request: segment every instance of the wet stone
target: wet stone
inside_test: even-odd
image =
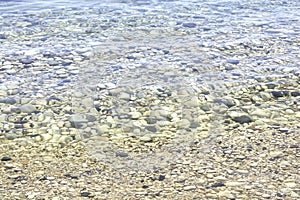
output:
[[[203,105],[199,107],[202,109],[202,110],[208,112],[206,111],[210,111],[210,107],[207,105]]]
[[[81,191],[80,196],[85,197],[90,197],[91,193],[89,192],[82,192]]]
[[[233,120],[241,124],[253,122],[253,120],[250,116],[244,115],[236,117],[234,117]]]
[[[229,112],[229,116],[233,119],[232,120],[241,124],[253,122],[253,120],[250,116],[245,113],[242,113],[234,111],[230,113]]]
[[[210,186],[210,187],[214,188],[221,187],[225,186],[225,184],[221,182],[217,183],[216,183]]]
[[[287,92],[285,91],[272,91],[271,93],[275,98],[279,98],[282,97],[287,96]]]
[[[17,103],[16,99],[12,98],[6,98],[4,99],[0,99],[0,103],[8,104],[12,104],[10,105]]]
[[[145,129],[151,132],[155,132],[153,133],[157,132],[157,128],[154,126],[146,126]]]
[[[1,158],[1,161],[8,161],[12,160],[12,158],[5,156]]]
[[[0,33],[0,39],[7,39],[8,38],[7,34],[3,33]]]
[[[148,117],[150,118],[146,118],[145,121],[149,124],[155,124],[157,121],[158,120],[153,117]]]
[[[291,96],[296,97],[300,96],[300,92],[293,91],[295,92],[291,92]]]
[[[190,22],[186,22],[188,23],[183,23],[182,26],[188,28],[195,28],[197,26],[196,23]]]
[[[20,59],[20,62],[25,65],[26,65],[30,64],[34,62],[34,59],[30,58],[22,58],[24,59]]]
[[[227,60],[227,63],[235,65],[239,64],[239,60],[229,59],[231,60]]]
[[[144,136],[140,137],[140,140],[144,142],[148,142],[152,141],[152,138],[148,136]]]
[[[27,113],[32,113],[36,111],[36,107],[34,105],[30,104],[27,104],[23,105],[19,107],[20,112]]]
[[[161,181],[165,180],[165,175],[159,175],[159,176],[158,180]]]
[[[128,153],[124,152],[117,152],[115,153],[116,157],[127,157],[130,155]]]

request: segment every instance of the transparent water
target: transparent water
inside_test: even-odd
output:
[[[0,32],[9,35],[8,39],[12,41],[17,39],[23,41],[29,40],[33,43],[28,47],[13,45],[9,48],[4,46],[0,47],[1,51],[11,54],[28,50],[39,52],[51,51],[57,54],[85,48],[82,52],[91,51],[89,58],[80,64],[80,72],[69,93],[80,92],[71,102],[80,118],[84,118],[75,123],[83,138],[89,145],[93,155],[117,167],[128,166],[132,168],[154,168],[173,162],[184,154],[185,150],[192,143],[199,140],[203,143],[203,152],[214,150],[213,146],[223,129],[223,118],[220,100],[227,94],[244,88],[251,89],[269,84],[282,85],[292,85],[297,82],[299,69],[300,1],[237,1],[231,0],[207,1],[103,1],[99,3],[94,1],[0,1]],[[199,107],[194,107],[187,103],[192,98],[202,99],[210,107],[209,120],[203,122],[203,126],[194,120],[203,112]],[[144,113],[156,113],[162,110],[169,111],[162,119],[153,114],[156,121],[154,125],[143,124],[149,116]],[[151,143],[138,142],[148,137],[162,147],[152,151]],[[171,130],[165,129],[162,123],[173,123],[177,118],[183,122],[190,121],[190,126],[183,123],[168,126]],[[136,111],[143,111],[145,116],[137,120],[130,117]],[[169,130],[169,142],[160,144],[161,134],[166,134]],[[109,124],[109,131],[101,131],[101,125]],[[143,151],[134,144],[141,144]],[[90,122],[87,117],[94,118]],[[41,45],[40,40],[46,41]]]

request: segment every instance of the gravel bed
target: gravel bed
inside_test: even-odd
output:
[[[300,199],[299,159],[300,99],[299,15],[297,10],[299,3],[291,1],[274,1],[270,2],[244,1],[238,2],[228,1],[181,2],[175,1],[117,1],[113,3],[103,2],[98,4],[88,0],[79,2],[74,0],[71,5],[58,1],[48,4],[44,2],[38,5],[26,2],[0,2],[0,199],[232,199]]]

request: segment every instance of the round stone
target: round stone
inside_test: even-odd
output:
[[[144,142],[148,142],[152,141],[152,138],[148,136],[144,136],[140,137],[140,140]]]
[[[24,113],[32,113],[36,111],[36,107],[31,104],[24,104],[26,105],[21,105],[19,108],[20,111]]]

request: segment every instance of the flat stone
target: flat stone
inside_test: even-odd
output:
[[[196,23],[190,22],[186,22],[188,23],[183,23],[182,26],[188,28],[194,28],[198,25]]]
[[[287,187],[291,188],[295,188],[299,186],[297,183],[293,182],[287,182],[285,183],[284,183]]]
[[[12,158],[5,156],[1,158],[1,161],[8,161],[12,160]]]
[[[229,106],[229,108],[234,106],[239,105],[239,101],[233,98],[229,97],[225,97],[225,98],[221,100],[223,104],[225,104],[228,108]]]
[[[203,109],[201,110],[208,112],[206,111],[210,111],[210,107],[207,105],[202,105],[201,104],[200,109]]]
[[[199,102],[200,104],[198,97],[194,96],[189,100],[187,101],[183,104],[189,107],[195,107],[199,106]]]
[[[225,191],[220,191],[218,194],[219,197],[224,197],[228,199],[235,199],[235,197],[232,193],[232,192],[228,190],[223,190]]]
[[[253,120],[248,114],[240,112],[233,111],[229,113],[229,115],[232,119],[232,120],[241,124],[253,122]]]
[[[52,135],[47,133],[45,134],[41,134],[41,137],[43,141],[48,141],[52,139]]]
[[[131,119],[135,119],[134,120],[138,119],[143,115],[139,112],[131,112],[130,115],[131,115]]]
[[[149,124],[155,124],[157,121],[157,119],[153,117],[152,117],[145,118],[145,121]],[[300,112],[299,114],[299,119],[300,117]]]
[[[63,135],[59,138],[58,143],[65,144],[66,144],[72,141],[73,140],[71,136],[65,135]]]
[[[275,157],[279,157],[283,156],[283,152],[281,151],[271,151],[270,153],[270,157],[274,158]]]
[[[125,92],[122,92],[119,94],[119,98],[123,100],[128,100],[126,101],[130,100],[131,96],[130,94]]]
[[[130,155],[128,153],[124,152],[116,152],[115,156],[116,155],[118,157],[127,157]]]
[[[245,182],[233,181],[228,181],[228,183],[227,181],[225,185],[228,187],[236,187],[245,185]]]
[[[263,109],[256,109],[255,111],[251,112],[251,116],[264,117],[269,117],[270,115],[270,114],[267,110]]]
[[[0,103],[11,104],[11,105],[17,103],[16,99],[12,98],[7,98],[3,99],[0,99]]]
[[[191,186],[187,186],[183,187],[183,190],[188,191],[195,190],[196,188],[196,186],[194,185],[189,185]]]
[[[286,96],[285,92],[283,91],[273,91],[270,93],[274,96],[272,97],[278,98]]]
[[[32,113],[36,111],[36,107],[31,104],[24,104],[26,105],[21,105],[19,108],[21,112],[26,113]]]
[[[98,132],[103,134],[104,133],[108,133],[109,131],[109,126],[105,124],[103,125],[96,126],[96,128],[98,131]]]
[[[139,138],[140,140],[144,142],[148,142],[152,141],[152,138],[148,136],[143,136]]]
[[[231,59],[229,59],[228,61],[227,59],[227,63],[235,65],[239,64],[239,60]]]
[[[75,114],[71,116],[70,115],[69,120],[70,122],[75,124],[80,123],[87,123],[88,121],[85,116],[86,115],[80,114]]]
[[[145,129],[149,131],[154,133],[157,132],[157,128],[154,126],[146,126]]]
[[[86,98],[82,99],[81,103],[86,107],[93,107],[94,103],[94,102],[92,98]]]
[[[180,128],[188,128],[190,125],[191,124],[189,120],[185,119],[183,119],[178,121],[177,120],[176,125]]]

